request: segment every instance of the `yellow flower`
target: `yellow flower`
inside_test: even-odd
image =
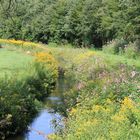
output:
[[[99,122],[99,120],[95,118],[96,119],[93,119],[89,122],[93,125],[97,125]]]
[[[76,108],[72,108],[70,112],[70,115],[74,115],[77,111],[77,109]]]
[[[16,45],[24,47],[36,47],[40,45],[40,44],[35,43],[27,41],[17,40],[13,39],[9,40],[5,39],[0,39],[0,43],[5,43],[9,44]]]
[[[113,120],[117,122],[120,122],[126,120],[127,119],[124,115],[120,114],[116,114],[112,117],[112,121]]]
[[[112,102],[108,97],[106,101],[107,104],[111,104]]]
[[[36,53],[35,55],[36,59],[35,57],[35,63],[37,63],[43,67],[41,68],[47,69],[45,68],[49,69],[56,78],[58,77],[58,64],[54,57],[50,54],[46,52],[39,52],[41,53]]]
[[[122,102],[122,107],[126,107],[126,108],[130,109],[134,108],[134,103],[129,97],[125,97],[123,101]]]
[[[98,112],[102,110],[104,110],[104,108],[103,107],[99,105],[95,105],[94,107],[93,105],[93,109],[92,107],[93,112]]]
[[[75,61],[78,62],[76,61],[81,61],[89,58],[93,56],[95,56],[95,52],[91,51],[86,52],[82,53],[77,56],[76,55]]]
[[[38,62],[42,62],[54,65],[55,66],[57,66],[57,62],[54,57],[50,54],[46,52],[40,52],[35,54],[36,60],[34,61]]]

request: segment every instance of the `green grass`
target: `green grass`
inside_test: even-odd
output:
[[[74,88],[64,94],[65,104],[66,108],[66,112],[68,116],[67,120],[65,124],[65,129],[59,134],[50,135],[49,138],[52,140],[106,140],[111,139],[115,140],[124,139],[134,139],[138,140],[140,136],[139,129],[140,129],[139,120],[140,117],[139,112],[139,95],[138,91],[139,79],[140,62],[138,58],[136,59],[128,58],[122,55],[114,55],[100,51],[96,50],[90,50],[94,51],[93,56],[89,57],[88,49],[60,48],[56,48],[48,48],[53,55],[54,55],[61,65],[60,66],[66,71],[65,76],[66,78],[71,76],[76,81]],[[120,64],[126,64],[124,65],[118,65]],[[137,70],[133,69],[136,67]]]
[[[117,140],[120,139],[139,139],[140,135],[140,126],[139,119],[140,121],[139,108],[139,85],[140,77],[139,73],[140,67],[140,62],[138,58],[136,59],[128,58],[122,55],[114,55],[100,51],[96,50],[90,50],[95,52],[93,53],[88,50],[90,49],[84,49],[65,47],[61,46],[56,48],[54,45],[44,45],[39,48],[28,50],[32,53],[40,51],[43,52],[49,52],[55,57],[58,62],[59,67],[65,72],[65,78],[71,78],[75,83],[74,87],[69,91],[64,94],[65,102],[66,113],[68,116],[67,121],[65,125],[65,129],[60,134],[56,135],[50,135],[50,138],[56,140],[64,140],[62,139],[71,140],[81,140],[104,139],[102,140],[111,139]],[[5,72],[6,71],[10,73],[18,71],[19,72],[26,71],[26,67],[28,63],[33,59],[25,53],[29,48],[24,49],[24,48],[17,47],[15,52],[13,46],[9,47],[9,48],[0,50],[0,70]],[[117,65],[119,64],[126,64],[124,65]],[[135,66],[137,70],[134,69]]]
[[[140,59],[138,58],[139,59],[128,58],[123,55],[115,55],[107,53],[105,53],[101,51],[96,51],[96,52],[98,55],[109,63],[109,65],[113,65],[111,66],[122,63],[123,64],[125,64],[129,66],[135,66],[139,71],[140,69]]]
[[[28,55],[21,52],[17,52],[12,50],[6,49],[0,49],[0,76],[3,76],[9,74],[7,75],[11,74],[9,75],[14,74],[18,74],[26,71],[27,67],[27,66],[33,59],[33,57]]]
[[[27,127],[29,123],[39,110],[38,110],[41,104],[43,103],[40,102],[49,95],[52,91],[56,82],[58,74],[57,68],[58,68],[57,64],[53,57],[47,53],[45,53],[42,55],[32,55],[36,52],[36,49],[32,49],[33,52],[30,53],[28,50],[20,48],[12,46],[10,47],[4,46],[4,48],[0,49],[0,107],[0,138],[6,138],[9,136],[18,134],[24,132]],[[38,52],[40,50],[38,49],[37,49]]]
[[[61,45],[61,46],[54,43],[50,43],[49,45],[43,45],[44,49],[42,48],[38,48],[30,50],[29,48],[29,50],[32,52],[48,51],[52,52],[55,57],[63,54],[69,59],[70,56],[71,58],[76,56],[76,55],[81,53],[84,52],[89,51],[87,50],[95,51],[97,55],[98,55],[105,60],[112,66],[120,63],[125,64],[129,66],[135,66],[139,71],[140,69],[140,63],[139,58],[135,59],[126,57],[123,55],[114,55],[109,53],[105,53],[105,52],[93,49],[76,48],[73,47],[69,45]],[[5,43],[5,47],[8,49],[12,50],[16,50],[15,54],[18,50],[21,54],[22,51],[22,53],[28,51],[28,48],[26,51],[21,50],[23,49],[18,48],[13,45],[6,45]],[[25,62],[28,59],[30,58],[28,57],[29,58],[25,57],[28,55],[24,55],[25,59],[26,59]],[[1,49],[0,51],[0,56],[1,54]],[[1,65],[1,61],[0,63]]]

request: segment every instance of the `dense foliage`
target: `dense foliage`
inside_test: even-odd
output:
[[[123,38],[128,41],[134,41],[139,38],[140,28],[140,0],[121,0],[123,1],[117,0],[25,0],[0,0],[0,37],[5,38],[10,38],[26,40],[37,41],[43,42],[47,43],[51,41],[56,42],[68,42],[84,46],[94,45],[95,46],[101,46],[107,42],[115,38]]]
[[[116,39],[118,40],[113,40],[105,45],[103,47],[103,51],[110,54],[114,54],[125,55],[126,57],[135,59],[140,58],[140,40],[138,39],[134,42],[130,41],[132,42],[129,42],[125,40],[121,39],[120,40]]]
[[[69,78],[70,82],[74,82],[74,87],[64,94],[64,103],[65,103],[63,111],[66,111],[67,118],[64,119],[65,127],[61,130],[58,125],[59,130],[56,134],[52,134],[48,136],[49,139],[60,140],[66,139],[70,140],[85,139],[89,140],[96,139],[116,139],[114,140],[123,139],[139,139],[140,135],[140,105],[139,100],[140,86],[140,71],[139,73],[140,64],[139,59],[127,59],[123,56],[117,56],[99,51],[95,51],[87,49],[79,49],[59,47],[47,47],[43,45],[24,41],[6,40],[1,39],[0,43],[7,47],[25,52],[29,49],[32,56],[36,52],[40,52],[35,54],[36,58],[34,64],[34,68],[31,69],[31,73],[21,81],[12,82],[8,81],[8,87],[7,82],[3,81],[0,83],[1,91],[2,91],[0,100],[1,106],[5,106],[5,108],[1,108],[0,124],[1,135],[12,133],[17,133],[12,129],[18,131],[25,127],[28,121],[28,117],[34,113],[36,103],[34,99],[38,99],[52,89],[50,87],[54,85],[54,82],[57,77],[57,64],[61,73],[62,71],[66,78]],[[111,50],[113,46],[113,52],[118,53],[120,48],[125,45],[125,41],[120,43],[116,40],[112,42]],[[19,115],[23,114],[23,119],[19,121]],[[8,103],[7,101],[10,95],[11,99]],[[16,126],[12,124],[16,119]],[[23,123],[24,123],[23,127],[18,127]],[[31,110],[30,114],[26,109]],[[1,126],[1,122],[5,123]],[[40,91],[44,93],[42,95]],[[14,104],[12,102],[16,100]]]
[[[40,102],[43,98],[48,96],[54,88],[56,81],[58,76],[57,63],[53,56],[50,54],[46,52],[39,52],[34,55],[34,60],[32,63],[28,64],[28,66],[24,72],[16,73],[16,74],[12,71],[11,70],[12,74],[8,74],[5,76],[2,75],[0,81],[0,139],[4,139],[8,136],[11,135],[15,135],[18,133],[22,133],[27,127],[29,123],[37,112],[38,112],[38,108],[41,103]],[[22,54],[26,50],[22,48],[30,49],[36,44],[27,42],[23,45],[23,41],[21,46],[18,47],[23,49]],[[20,41],[12,41],[12,44],[15,43],[16,48],[18,44],[22,42]],[[8,50],[11,51],[15,51],[14,47],[13,46]],[[11,44],[11,41],[7,40],[5,43],[7,43]],[[1,40],[3,44],[5,40]],[[35,53],[30,53],[30,55],[33,55]],[[27,57],[30,57],[32,56],[29,56],[26,53]],[[6,59],[4,63],[7,63]],[[18,64],[18,60],[16,60],[17,62],[17,66]]]
[[[126,64],[132,59],[125,59],[122,61],[117,55],[115,62],[112,58],[110,62],[108,57],[104,57],[104,53],[101,54],[96,51],[92,51],[84,49],[55,49],[51,48],[50,50],[55,56],[58,59],[61,66],[65,72],[65,77],[71,77],[75,80],[74,88],[64,94],[66,111],[68,118],[64,119],[65,125],[65,129],[55,134],[49,135],[49,138],[53,140],[88,140],[99,139],[105,140],[112,139],[116,140],[121,139],[139,139],[140,135],[140,104],[139,100],[140,90],[139,83],[140,77],[140,73],[136,66],[135,68],[135,63],[132,63],[132,65]],[[69,54],[70,50],[72,52]]]

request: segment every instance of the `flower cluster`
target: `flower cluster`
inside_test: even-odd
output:
[[[90,59],[88,58],[95,56],[95,52],[91,51],[87,51],[87,52],[80,53],[77,57],[76,55],[75,61],[77,62],[78,61],[82,61],[86,59]]]
[[[18,40],[13,39],[9,40],[5,39],[0,39],[0,43],[3,44],[8,44],[20,46],[27,47],[36,47],[40,45],[40,44],[35,43],[26,41]]]
[[[57,63],[54,57],[50,54],[46,52],[40,52],[35,54],[36,60],[38,62],[51,63]]]
[[[58,64],[54,57],[50,54],[46,52],[38,52],[40,53],[36,53],[35,56],[35,63],[39,64],[38,65],[38,67],[42,67],[43,68],[47,71],[48,69],[52,74],[53,72],[53,74],[57,79],[58,75]]]

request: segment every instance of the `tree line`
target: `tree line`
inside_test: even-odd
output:
[[[122,38],[128,41],[134,41],[138,39],[140,34],[140,0],[5,0],[0,0],[0,38],[10,38],[41,42],[45,43],[52,42],[57,42],[70,43],[81,46],[93,46],[100,47],[107,42],[112,40],[116,38]]]

